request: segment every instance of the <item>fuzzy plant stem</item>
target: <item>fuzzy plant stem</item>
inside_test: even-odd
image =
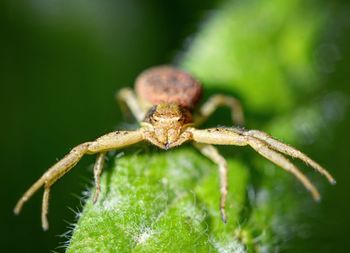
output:
[[[247,148],[229,147],[220,150],[227,159],[229,167],[229,191],[226,209],[228,220],[226,224],[221,221],[219,207],[220,198],[218,168],[189,144],[173,150],[162,151],[145,144],[119,151],[119,156],[110,154],[101,179],[101,195],[94,205],[90,196],[87,200],[72,233],[67,250],[70,253],[85,252],[221,252],[277,252],[293,234],[303,197],[312,202],[303,187],[291,176]],[[316,2],[276,0],[264,1],[249,0],[245,1],[228,1],[207,17],[196,36],[178,61],[178,65],[191,73],[204,84],[207,96],[218,91],[224,91],[241,99],[245,108],[248,128],[259,128],[293,144],[298,143],[294,123],[302,107],[297,100],[318,89],[318,81],[312,61],[313,49],[321,32],[324,17]],[[216,125],[230,124],[229,111],[219,111],[210,123]],[[317,106],[303,105],[306,111],[314,111],[318,115]],[[309,120],[308,114],[304,114],[303,123],[314,122],[315,117]]]

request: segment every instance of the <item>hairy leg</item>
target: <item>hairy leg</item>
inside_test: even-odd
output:
[[[199,110],[199,114],[194,116],[194,121],[196,126],[198,126],[205,122],[214,112],[218,107],[222,106],[226,106],[230,108],[231,110],[231,114],[233,122],[238,125],[242,126],[244,123],[244,117],[242,107],[240,103],[236,98],[219,94],[211,96],[204,104],[203,104]]]
[[[42,227],[44,231],[48,230],[49,226],[49,225],[47,217],[48,212],[49,202],[50,186],[46,186],[45,184],[43,197],[42,204],[42,210],[41,217]]]
[[[266,144],[259,140],[252,138],[248,140],[248,142],[250,146],[254,149],[260,154],[280,167],[296,176],[298,179],[311,194],[316,202],[320,200],[320,195],[317,189],[301,171],[286,158],[284,156],[269,148]]]
[[[85,153],[89,144],[90,143],[83,143],[72,149],[70,153],[68,154],[62,159],[54,165],[41,176],[24,194],[17,203],[14,210],[15,214],[19,214],[21,210],[24,203],[29,200],[32,195],[43,186],[52,185],[53,181],[58,179],[71,169],[81,158]]]
[[[309,190],[315,200],[320,200],[320,195],[315,187],[301,171],[279,152],[301,159],[308,156],[295,149],[282,143],[272,145],[274,139],[270,138],[266,140],[262,140],[263,133],[265,137],[269,135],[259,131],[260,138],[253,135],[251,131],[245,131],[240,129],[230,128],[216,128],[201,130],[191,129],[187,130],[192,133],[193,140],[200,143],[223,145],[236,145],[240,146],[249,145],[260,154],[282,168],[296,176],[299,181]],[[293,152],[290,150],[297,151],[298,156]],[[309,157],[308,159],[313,162]],[[312,164],[308,161],[307,163]]]
[[[228,169],[226,160],[220,155],[218,151],[214,146],[210,145],[197,143],[193,143],[196,148],[205,156],[209,158],[211,160],[218,165],[220,176],[220,191],[221,195],[220,200],[220,207],[221,217],[224,223],[226,223],[227,219],[225,209],[228,190],[228,181],[227,177]]]
[[[100,190],[100,177],[103,169],[106,152],[103,152],[101,153],[97,155],[97,159],[93,169],[94,173],[95,189],[96,187],[95,192],[93,196],[93,203],[97,203],[96,202],[99,196]]]
[[[108,151],[109,150],[120,148],[137,143],[143,140],[143,135],[141,130],[136,131],[120,131],[112,132],[101,137],[92,142],[88,142],[81,144],[74,148],[63,158],[55,164],[40,177],[24,194],[17,203],[14,209],[14,214],[19,214],[25,202],[28,201],[31,196],[43,186],[44,186],[44,193],[42,209],[42,225],[44,230],[47,230],[48,226],[47,219],[49,192],[51,186],[60,178],[74,167],[85,154],[94,154]]]
[[[263,141],[269,145],[269,147],[275,150],[295,158],[297,158],[303,161],[307,164],[326,177],[331,184],[335,184],[336,182],[335,180],[330,173],[321,166],[306,155],[294,148],[275,139],[269,135],[263,132],[256,130],[252,130],[244,133],[246,135],[251,136]]]
[[[142,108],[142,107],[139,103],[134,91],[129,88],[123,88],[117,93],[116,98],[121,104],[126,104],[128,108],[129,108],[131,112],[137,120],[139,122],[141,122],[144,118],[146,113]]]

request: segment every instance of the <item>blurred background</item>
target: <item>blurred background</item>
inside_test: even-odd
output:
[[[21,216],[15,217],[12,212],[14,205],[23,192],[51,165],[77,144],[97,137],[113,129],[122,119],[121,113],[114,99],[115,92],[121,87],[131,85],[139,72],[150,66],[173,62],[185,49],[202,24],[223,1],[206,0],[198,1],[127,0],[75,1],[31,0],[20,4],[14,1],[5,0],[0,3],[0,97],[2,121],[0,125],[1,133],[1,182],[0,186],[1,252],[63,252],[62,246],[65,242],[64,233],[75,220],[75,211],[79,209],[81,192],[91,184],[91,171],[92,157],[86,158],[67,176],[53,187],[50,205],[50,230],[44,233],[41,229],[40,220],[41,194],[36,194],[24,208]],[[324,67],[327,74],[327,84],[320,91],[339,95],[342,105],[338,119],[327,130],[327,147],[314,147],[313,157],[321,157],[338,180],[338,185],[329,189],[319,208],[320,213],[315,220],[305,221],[310,225],[308,241],[296,238],[287,252],[344,252],[347,248],[347,229],[350,225],[350,204],[349,200],[350,186],[350,171],[348,167],[350,126],[348,105],[350,92],[350,4],[345,1],[335,1],[320,9],[322,15],[332,20],[322,33],[332,42],[332,49],[327,48],[321,56],[328,65]],[[317,2],[326,4],[325,0]]]

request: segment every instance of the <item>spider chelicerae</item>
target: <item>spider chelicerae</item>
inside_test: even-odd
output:
[[[161,66],[149,69],[140,74],[135,83],[136,95],[132,89],[124,88],[118,93],[117,98],[128,107],[140,124],[140,129],[132,131],[115,131],[102,136],[93,141],[83,143],[75,147],[63,158],[46,171],[24,194],[19,200],[14,209],[15,214],[19,214],[25,202],[37,191],[42,187],[44,188],[41,219],[43,229],[47,230],[49,226],[47,216],[48,212],[50,188],[55,182],[74,167],[85,154],[97,154],[97,159],[93,170],[96,189],[93,196],[93,203],[97,201],[100,190],[100,176],[103,168],[104,160],[107,151],[118,149],[143,141],[147,141],[165,150],[178,146],[188,141],[192,141],[194,146],[204,155],[218,165],[220,176],[220,209],[222,220],[226,222],[225,206],[227,195],[227,165],[226,161],[212,144],[217,145],[229,145],[244,146],[249,145],[261,155],[295,176],[310,192],[315,200],[320,200],[320,193],[304,174],[283,155],[286,155],[300,159],[326,177],[330,183],[335,184],[335,180],[330,173],[306,155],[296,149],[273,138],[264,132],[256,130],[244,130],[237,127],[220,127],[205,129],[196,129],[220,106],[227,106],[231,108],[232,118],[237,125],[242,125],[244,120],[241,106],[238,100],[232,97],[223,95],[214,95],[195,112],[194,108],[201,96],[202,86],[192,76],[185,72],[170,66]]]

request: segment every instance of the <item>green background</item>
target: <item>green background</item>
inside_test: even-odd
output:
[[[0,5],[0,25],[1,29],[0,54],[1,113],[3,117],[1,124],[1,210],[1,252],[47,252],[51,250],[59,251],[66,239],[61,237],[74,220],[74,210],[81,209],[80,197],[82,191],[91,186],[91,166],[93,158],[86,158],[67,176],[54,187],[50,204],[50,230],[44,234],[40,227],[40,210],[41,194],[37,194],[26,206],[19,218],[13,215],[12,210],[17,199],[30,184],[47,168],[76,144],[92,139],[115,128],[123,120],[119,109],[114,100],[114,93],[120,86],[131,85],[137,73],[150,66],[172,62],[180,55],[191,42],[192,37],[215,11],[222,1],[79,1],[36,1],[18,4],[13,1],[3,1]],[[322,32],[325,47],[332,44],[332,48],[319,56],[315,50],[314,56],[321,58],[321,65],[323,86],[315,93],[309,94],[311,100],[329,94],[335,94],[342,100],[337,119],[331,124],[323,126],[319,139],[310,143],[304,141],[304,149],[333,172],[339,184],[335,187],[322,186],[323,200],[313,215],[305,215],[306,235],[298,235],[284,252],[343,252],[347,245],[347,229],[350,225],[350,205],[348,201],[350,173],[348,169],[349,113],[348,109],[350,52],[350,5],[345,1],[333,1],[331,5],[322,0],[323,5],[316,10],[327,20]],[[255,114],[254,103],[248,106],[248,121],[264,120],[277,112],[280,105],[276,104],[277,111]],[[254,16],[247,16],[254,24]],[[320,5],[318,1],[310,5]]]

